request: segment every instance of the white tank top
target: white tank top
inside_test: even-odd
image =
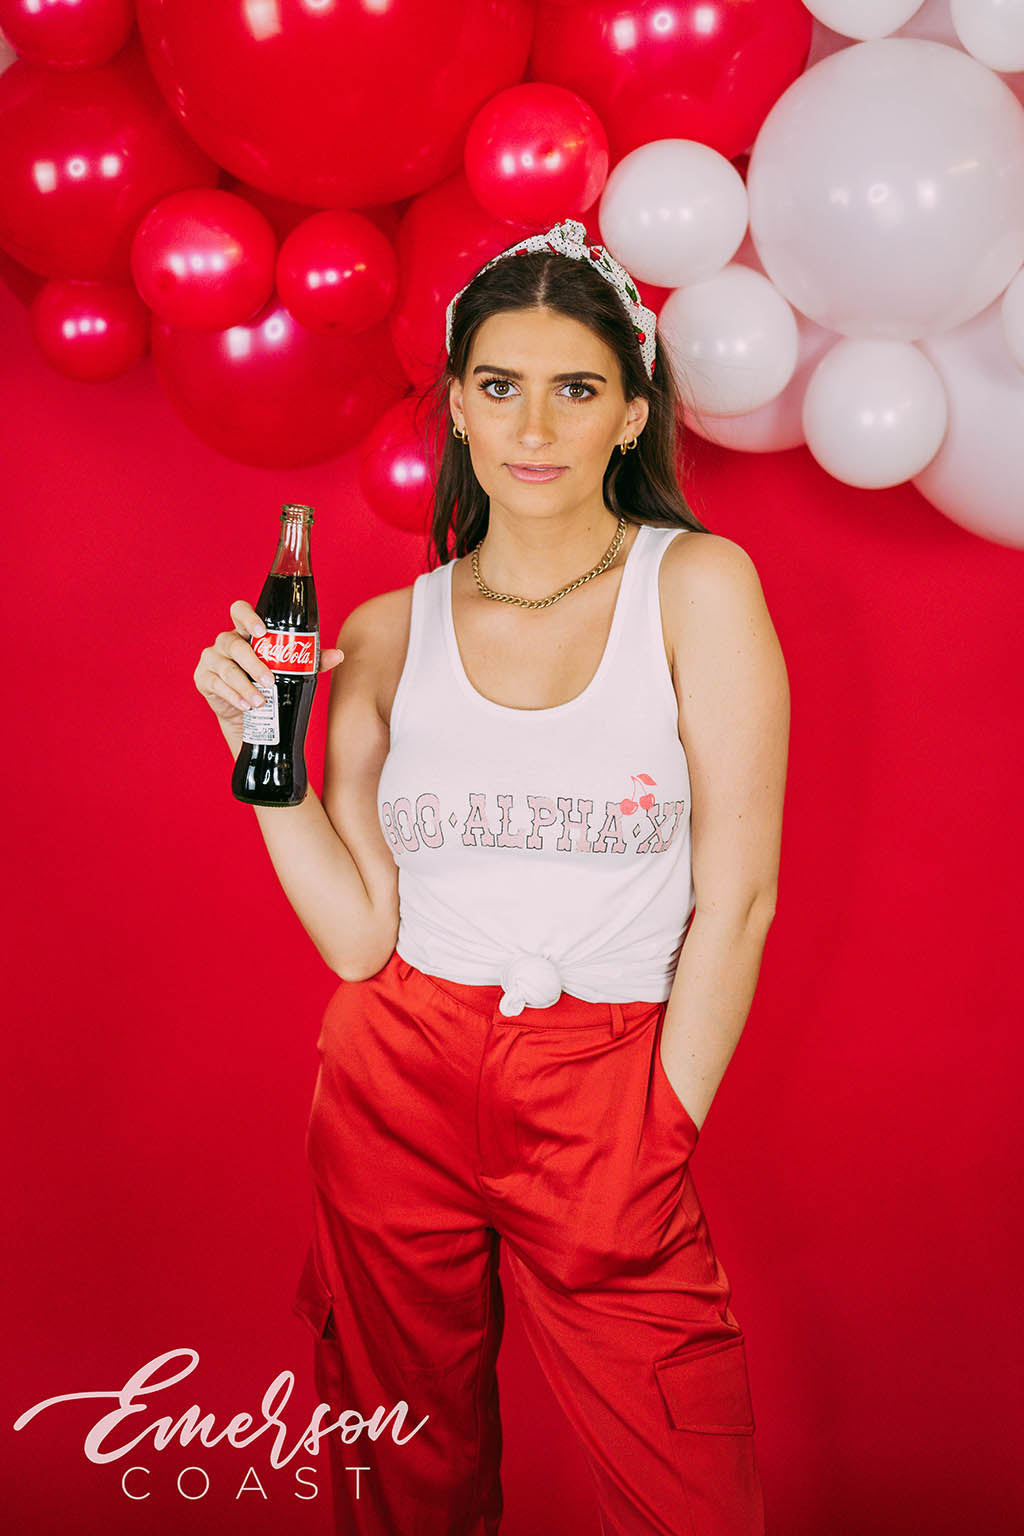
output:
[[[524,710],[491,702],[472,686],[462,664],[452,619],[452,561],[420,575],[412,586],[410,640],[392,708],[390,749],[381,772],[377,803],[380,824],[397,863],[400,919],[396,948],[402,960],[429,974],[463,983],[502,986],[501,1013],[554,1004],[562,990],[590,1002],[660,1001],[667,998],[695,903],[691,869],[690,786],[687,759],[678,734],[678,707],[662,636],[657,576],[664,551],[680,529],[641,525],[625,560],[607,644],[597,672],[582,693],[557,707]]]

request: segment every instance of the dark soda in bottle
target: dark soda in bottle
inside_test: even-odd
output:
[[[278,548],[255,609],[266,626],[266,634],[250,640],[257,655],[274,672],[274,684],[258,685],[266,703],[243,712],[243,744],[234,766],[231,791],[236,799],[257,806],[286,806],[299,804],[307,793],[308,781],[304,755],[304,743],[319,671],[320,647],[317,598],[310,562],[310,529],[315,516],[312,508],[302,504],[283,505]]]

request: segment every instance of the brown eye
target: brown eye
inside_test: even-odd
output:
[[[493,377],[481,381],[479,387],[483,392],[488,393],[488,397],[492,399],[507,399],[511,396],[506,392],[499,394],[489,394],[491,385],[502,385],[507,392],[511,382],[503,378]],[[577,401],[586,400],[598,392],[582,380],[569,380],[562,389],[581,390],[585,393],[569,397]]]

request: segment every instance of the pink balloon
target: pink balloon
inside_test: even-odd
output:
[[[215,184],[218,169],[188,139],[156,92],[137,43],[130,43],[113,64],[71,72],[48,71],[18,59],[0,78],[0,245],[25,266],[45,276],[130,281],[130,245],[138,222],[158,198],[184,187]]]
[[[267,218],[243,198],[218,188],[193,188],[164,197],[148,212],[136,231],[131,248],[131,270],[138,292],[155,314],[174,325],[199,329],[222,329],[248,320],[267,302],[273,290],[277,240]]]
[[[300,324],[320,333],[336,330],[353,335],[377,325],[389,312],[397,292],[398,266],[394,248],[372,221],[359,213],[345,210],[328,210],[314,214],[295,227],[281,246],[276,265],[277,290],[283,302]]]
[[[361,452],[359,466],[360,487],[370,507],[385,522],[404,531],[427,533],[434,487],[424,448],[425,416],[417,396],[413,393],[394,404],[377,422],[365,440]],[[438,457],[443,444],[438,444]]]
[[[604,187],[609,169],[608,138],[597,114],[578,94],[559,85],[531,83],[515,85],[496,94],[479,110],[469,128],[464,151],[465,176],[475,199],[495,218],[546,227],[566,216],[565,209],[590,209]]]
[[[21,58],[36,65],[56,69],[74,69],[97,66],[109,62],[127,42],[134,25],[134,7],[131,0],[45,0],[0,0],[0,30]]]
[[[537,227],[506,223],[492,218],[473,197],[464,174],[459,172],[415,198],[402,219],[397,241],[400,278],[397,298],[389,319],[393,343],[408,376],[418,388],[429,384],[445,362],[445,313],[448,302],[482,264],[526,234],[537,233]],[[588,230],[588,238],[599,238]]]
[[[578,93],[598,115],[608,135],[613,166],[631,150],[657,139],[676,137],[701,141],[729,158],[749,148],[771,106],[801,72],[810,48],[814,21],[801,0],[593,0],[581,5],[540,0],[529,67],[530,78],[564,86]]]
[[[194,0],[137,0],[138,24],[160,90],[197,143],[232,173],[275,194],[312,207],[358,207],[396,200],[429,186],[460,165],[465,128],[476,109],[497,90],[522,78],[535,14],[533,0],[401,0],[370,5],[361,0],[331,0],[331,4],[201,4]]]
[[[41,353],[58,372],[71,379],[95,381],[110,379],[128,370],[146,354],[149,337],[150,314],[131,287],[112,283],[53,279],[41,285],[29,308],[31,332]]]
[[[202,441],[236,462],[265,467],[296,467],[329,459],[356,445],[372,422],[408,388],[384,325],[355,339],[341,335],[319,336],[297,323],[275,294],[258,316],[246,324],[215,332],[176,328],[157,318],[152,321],[152,353],[158,377],[176,413]]]

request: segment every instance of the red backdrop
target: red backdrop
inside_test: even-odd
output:
[[[255,600],[274,548],[280,503],[297,498],[317,508],[312,547],[326,644],[356,603],[423,570],[423,541],[382,525],[358,495],[355,454],[301,472],[246,469],[220,458],[187,433],[161,396],[148,361],[109,385],[66,382],[35,355],[23,305],[0,285],[5,356],[0,407],[7,514],[7,874],[9,1195],[4,1502],[8,1529],[104,1531],[325,1533],[330,1527],[325,1454],[316,1499],[288,1467],[269,1470],[266,1446],[175,1446],[96,1466],[83,1453],[84,1434],[111,1400],[62,1401],[12,1431],[24,1409],[59,1394],[111,1392],[165,1350],[195,1349],[198,1367],[142,1417],[198,1405],[218,1418],[252,1412],[282,1369],[298,1376],[285,1416],[293,1443],[314,1403],[310,1336],[290,1308],[311,1222],[303,1147],[320,1017],[335,984],[281,892],[251,811],[229,795],[230,756],[191,675],[236,595]],[[693,1169],[746,1335],[770,1530],[780,1536],[1000,1536],[1020,1524],[1021,1225],[1021,803],[1024,553],[987,543],[944,520],[912,487],[861,493],[833,482],[804,450],[750,457],[695,444],[687,490],[701,518],[753,555],[789,665],[793,721],[779,902],[749,1023],[702,1134]],[[506,1536],[597,1536],[598,1522],[583,1462],[522,1336],[511,1285],[501,1371],[506,1433]],[[319,687],[309,743],[312,780],[320,788],[327,687]]]

